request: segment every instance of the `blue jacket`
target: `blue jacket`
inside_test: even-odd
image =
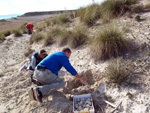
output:
[[[58,77],[58,72],[62,67],[62,66],[69,72],[74,76],[78,73],[77,72],[70,63],[68,57],[62,52],[57,52],[55,53],[54,53],[50,55],[49,55],[38,64],[39,65],[44,66],[48,69],[53,73],[57,75]]]

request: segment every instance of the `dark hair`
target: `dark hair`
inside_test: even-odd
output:
[[[47,52],[43,49],[42,48],[39,52],[39,54],[40,54]]]
[[[71,53],[71,50],[68,48],[63,48],[62,52],[66,52]]]

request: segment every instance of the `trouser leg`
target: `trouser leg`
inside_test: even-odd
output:
[[[28,30],[28,34],[32,34],[32,33],[29,27],[27,25],[26,27]]]
[[[33,78],[37,80],[38,81],[43,84],[42,86],[38,86],[39,90],[39,92],[40,90],[43,96],[45,95],[48,95],[53,92],[59,89],[64,87],[65,86],[65,82],[50,71],[51,70],[46,69],[44,70],[35,70],[34,73]]]

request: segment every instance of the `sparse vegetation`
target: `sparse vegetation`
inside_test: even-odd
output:
[[[43,39],[44,39],[44,35],[41,33],[37,33],[33,35],[32,35],[30,39],[30,44],[35,43],[33,42],[38,42]]]
[[[69,16],[71,16],[66,13],[63,14],[58,17],[58,22],[63,24],[69,22],[70,22],[69,17]]]
[[[1,32],[0,35],[0,42],[5,40],[5,36],[4,33]]]
[[[59,40],[58,44],[59,42],[59,46],[63,46],[67,44],[70,36],[72,33],[71,31],[67,31],[66,29],[62,29],[60,36],[58,39]]]
[[[100,5],[98,4],[91,4],[93,5],[89,5],[89,6],[85,8],[81,8],[78,10],[76,15],[80,17],[80,20],[86,24],[86,25],[91,26],[95,24],[95,19],[96,21],[99,17],[100,19],[101,14],[100,11]]]
[[[18,29],[14,30],[12,32],[16,38],[17,37],[22,36],[22,34],[20,30]]]
[[[77,27],[76,29],[75,27],[71,34],[69,40],[69,42],[72,48],[76,48],[86,43],[88,39],[88,36],[86,34],[86,28],[81,28]]]
[[[46,38],[44,38],[44,42],[43,46],[47,46],[53,43],[54,42],[54,38],[51,32],[48,32],[46,36]]]
[[[43,31],[45,28],[45,24],[41,24],[39,25],[38,25],[34,28],[38,31],[37,32]]]
[[[5,37],[9,36],[11,33],[12,32],[8,30],[8,31],[3,32]]]
[[[106,75],[105,75],[107,79],[108,77],[109,81],[119,84],[121,84],[121,83],[126,81],[127,77],[133,72],[133,67],[131,66],[133,66],[131,62],[129,61],[124,60],[121,58],[117,58],[119,59],[114,59],[112,60],[107,68]]]
[[[99,60],[103,60],[124,55],[124,54],[128,49],[129,46],[130,48],[130,44],[124,39],[123,35],[123,31],[119,29],[113,24],[109,24],[106,26],[100,31],[99,32],[95,37],[94,39],[93,37],[93,44],[91,46],[91,50],[92,56],[95,60],[95,61]]]
[[[28,33],[28,31],[26,27],[26,24],[28,23],[25,23],[21,25],[20,28],[21,32],[24,33]]]
[[[138,1],[136,0],[108,0],[104,1],[101,5],[101,12],[103,16],[105,15],[109,15],[110,19],[111,18],[117,17],[123,14],[127,11],[129,10],[129,6],[131,6],[131,5],[136,3]]]

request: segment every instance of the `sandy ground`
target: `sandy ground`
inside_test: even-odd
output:
[[[108,100],[116,105],[122,100],[122,103],[118,110],[115,111],[115,113],[150,113],[150,97],[149,99],[150,91],[150,62],[150,58],[148,54],[150,50],[150,12],[140,13],[141,18],[141,22],[134,21],[134,14],[132,19],[125,17],[120,18],[118,22],[127,26],[129,30],[126,34],[126,37],[131,40],[139,46],[136,50],[136,54],[129,54],[128,56],[134,64],[134,73],[130,76],[131,78],[130,84],[118,86],[114,84],[112,84],[101,75],[105,72],[105,70],[109,63],[109,61],[101,62],[95,62],[91,59],[88,46],[83,47],[79,49],[72,49],[72,54],[70,60],[71,63],[77,71],[82,74],[86,80],[90,83],[90,87],[87,87],[80,84],[73,85],[78,82],[63,68],[62,70],[65,71],[65,76],[60,76],[66,81],[70,81],[71,87],[68,94],[63,93],[61,89],[54,93],[43,99],[44,102],[41,104],[35,101],[30,101],[28,95],[28,90],[36,85],[29,83],[29,78],[30,72],[18,72],[21,62],[27,59],[24,55],[28,48],[33,48],[36,52],[42,48],[46,49],[49,54],[54,52],[61,51],[63,47],[59,47],[56,43],[50,46],[44,47],[40,44],[34,44],[30,46],[29,43],[30,35],[25,34],[22,36],[17,38],[12,35],[8,36],[4,42],[0,44],[0,78],[0,113],[72,113],[72,101],[68,98],[74,95],[91,93],[94,100],[95,104],[99,104],[105,113],[109,113],[115,108],[113,108],[104,102],[106,94],[112,98]],[[97,113],[104,113],[96,107],[95,107]],[[132,95],[131,99],[127,94],[129,91]],[[90,29],[95,31],[96,27]]]

